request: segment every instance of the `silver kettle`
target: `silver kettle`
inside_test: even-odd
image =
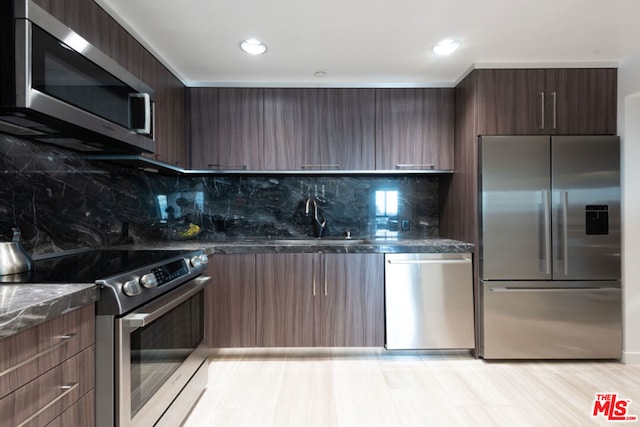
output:
[[[10,275],[27,272],[31,270],[33,262],[29,254],[25,251],[20,242],[20,238],[21,234],[19,228],[13,228],[13,237],[11,242],[0,242],[0,276]]]

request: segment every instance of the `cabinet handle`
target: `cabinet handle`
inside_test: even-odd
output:
[[[315,259],[312,259],[312,294],[314,298],[316,295],[316,283],[315,264]]]
[[[328,282],[327,275],[328,271],[327,266],[327,260],[325,257],[324,262],[324,292],[325,298],[328,294]]]
[[[397,169],[428,169],[432,170],[436,168],[434,164],[396,164],[395,167]]]
[[[60,340],[59,342],[44,350],[1,372],[0,373],[0,377],[1,377],[13,371],[30,363],[47,354],[68,343],[76,334],[69,334],[65,335],[57,336]]]
[[[234,165],[214,164],[209,164],[206,166],[210,169],[223,170],[247,170],[247,165],[244,164],[240,165]]]
[[[552,125],[552,129],[555,130],[557,129],[557,95],[555,91],[551,93],[553,100],[552,107],[553,105]]]
[[[301,169],[313,170],[334,169],[340,169],[341,165],[339,164],[303,164],[302,166],[301,164]]]
[[[21,423],[15,427],[21,427],[26,425],[33,420],[57,402],[75,390],[80,384],[76,382],[77,383],[67,384],[59,387],[65,391],[59,395],[52,400],[33,414],[28,418]]]
[[[540,129],[545,129],[545,94],[544,92],[540,92],[541,104],[540,102],[541,108],[541,124]]]

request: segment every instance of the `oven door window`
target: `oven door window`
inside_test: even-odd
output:
[[[137,329],[130,334],[131,418],[135,415],[198,346],[204,340],[204,292],[199,292],[188,300],[174,308],[146,327]]]

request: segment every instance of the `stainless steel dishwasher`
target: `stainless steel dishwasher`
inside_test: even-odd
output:
[[[385,254],[385,303],[386,325],[386,349],[463,349],[475,347],[472,266],[472,258],[470,253],[441,253],[436,254]]]

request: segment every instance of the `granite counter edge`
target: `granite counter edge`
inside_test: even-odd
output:
[[[57,285],[45,284],[41,285],[35,284],[22,284],[20,285],[0,285],[4,300],[0,312],[0,339],[10,336],[32,327],[56,318],[62,315],[89,304],[96,302],[100,296],[99,287],[94,284],[65,284]],[[8,294],[21,294],[10,301],[6,300]]]

